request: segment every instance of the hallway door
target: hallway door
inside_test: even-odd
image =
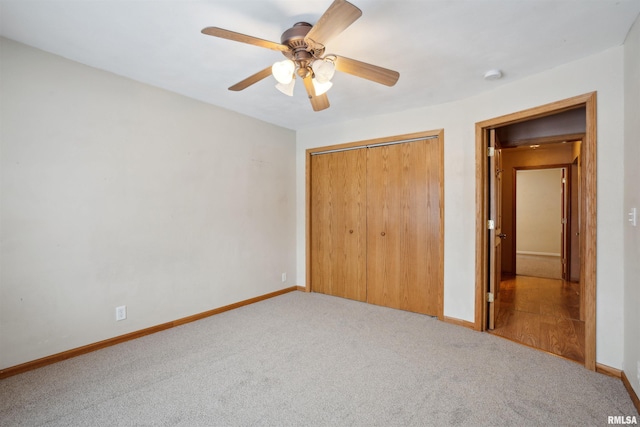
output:
[[[501,257],[502,253],[502,241],[506,236],[502,231],[502,178],[503,172],[502,168],[501,153],[497,143],[495,129],[490,129],[489,134],[488,173],[487,182],[490,187],[489,208],[488,217],[490,222],[487,227],[489,247],[489,280],[487,301],[488,307],[488,329],[494,329],[495,325],[495,320],[499,303],[499,292],[501,279],[502,263]]]

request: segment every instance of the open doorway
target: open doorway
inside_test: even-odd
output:
[[[512,208],[515,226],[513,234],[515,243],[515,275],[555,279],[566,279],[566,239],[565,226],[568,222],[568,212],[566,180],[567,166],[534,166],[532,167],[515,167],[513,171],[514,185]],[[502,265],[503,274],[508,266]],[[503,207],[508,207],[506,202]]]
[[[502,232],[505,236],[502,247],[501,282],[496,295],[496,318],[491,332],[496,335],[582,363],[585,357],[585,332],[579,279],[570,281],[570,259],[579,256],[579,250],[571,250],[571,222],[579,222],[579,210],[577,204],[572,204],[571,191],[579,191],[580,183],[574,189],[571,182],[572,157],[580,157],[580,141],[563,141],[557,143],[537,144],[519,150],[504,148],[501,154],[503,173],[510,178],[502,181]]]
[[[567,280],[573,274],[579,281],[575,283],[582,326],[582,330],[578,327],[575,332],[584,340],[583,362],[588,369],[595,370],[595,274],[596,168],[595,148],[596,140],[596,94],[592,93],[485,121],[476,124],[477,191],[476,256],[476,329],[487,330],[495,327],[496,316],[500,315],[500,277],[504,270],[507,281],[510,272],[515,276],[516,255],[513,225],[509,225],[501,213],[498,225],[492,217],[497,211],[496,206],[505,205],[502,196],[495,200],[500,181],[510,181],[504,179],[504,173],[509,171],[491,157],[496,150],[505,151],[509,149],[524,151],[550,145],[579,141],[579,171],[572,171],[573,159],[556,162],[563,167],[567,184],[574,172],[580,174],[576,209],[580,214],[579,224],[575,224],[567,217],[562,229],[568,235],[563,241],[560,251],[564,260],[560,270]],[[565,121],[570,116],[582,118],[583,130],[553,129],[554,120]],[[571,253],[579,257],[578,271],[572,270]],[[547,134],[536,133],[535,128],[545,126]],[[502,281],[502,289],[508,289],[508,283]],[[493,150],[489,148],[493,140],[496,144]],[[503,266],[511,262],[511,270]],[[569,232],[571,225],[575,226],[573,232]],[[509,304],[508,298],[503,298],[505,304]],[[564,203],[571,203],[571,196]],[[530,136],[522,137],[522,131]],[[520,136],[509,135],[521,132]],[[500,157],[504,161],[504,151]],[[503,241],[498,246],[495,241]]]

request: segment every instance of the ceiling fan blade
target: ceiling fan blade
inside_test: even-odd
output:
[[[362,14],[361,10],[352,4],[344,0],[334,0],[334,1],[305,36],[305,42],[310,46],[314,46],[318,44],[325,45],[329,40],[343,31],[359,18]]]
[[[271,75],[272,73],[270,66],[262,70],[243,80],[228,88],[229,90],[234,91],[241,91],[263,79]]]
[[[235,41],[249,44],[278,51],[286,52],[290,50],[289,47],[282,44],[254,37],[216,27],[207,27],[200,31],[204,34]]]
[[[325,109],[330,106],[328,98],[326,94],[324,94],[317,96],[315,94],[315,89],[313,85],[311,73],[307,77],[303,78],[304,85],[311,103],[312,107],[314,111],[320,111]]]
[[[337,56],[335,62],[336,70],[373,81],[388,86],[393,86],[399,78],[399,72],[377,66],[341,56]]]

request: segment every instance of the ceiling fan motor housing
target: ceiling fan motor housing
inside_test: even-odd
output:
[[[299,22],[287,30],[281,35],[281,44],[291,47],[291,51],[283,53],[286,57],[294,61],[298,66],[297,74],[303,78],[307,76],[310,71],[309,66],[316,59],[320,59],[324,51],[324,46],[318,45],[312,48],[306,43],[305,38],[308,33],[311,29],[312,25],[306,22]]]

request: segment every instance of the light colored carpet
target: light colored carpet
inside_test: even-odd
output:
[[[294,292],[0,381],[0,426],[249,426],[366,426],[489,425],[493,426],[554,425],[606,425],[608,415],[638,415],[620,380],[586,370],[577,364],[511,342],[495,336],[440,322],[430,317],[317,294]]]

